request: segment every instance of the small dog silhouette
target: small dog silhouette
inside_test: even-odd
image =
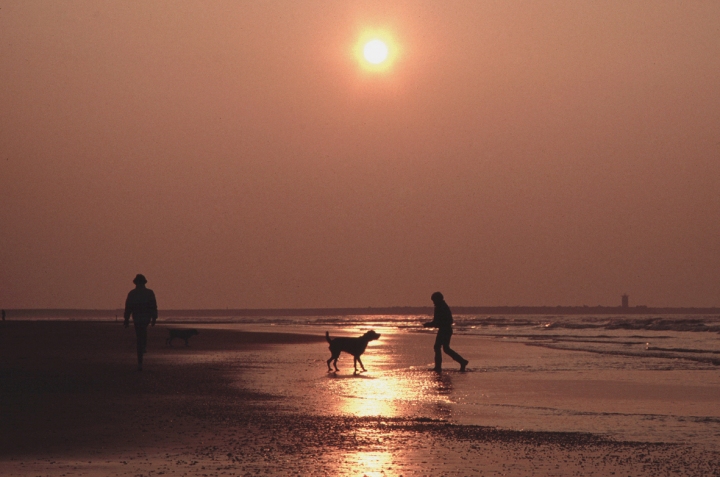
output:
[[[195,329],[169,329],[169,338],[167,338],[166,343],[167,345],[172,346],[172,341],[176,338],[185,340],[185,346],[189,346],[189,338],[200,333]]]
[[[327,361],[328,367],[328,371],[333,372],[330,364],[332,360],[336,372],[339,371],[337,365],[337,361],[342,351],[351,354],[354,358],[354,363],[355,373],[357,373],[357,363],[359,363],[363,371],[366,371],[360,357],[364,353],[369,341],[376,340],[382,336],[371,330],[359,337],[339,337],[331,339],[328,332],[326,330],[326,338],[329,344],[329,348],[331,352],[331,357]]]

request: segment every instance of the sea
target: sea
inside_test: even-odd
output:
[[[720,315],[632,315],[455,315],[454,335],[473,335],[556,349],[641,358],[652,357],[669,360],[657,366],[667,367],[669,361],[676,367],[693,366],[698,363],[720,366]],[[334,328],[378,329],[404,333],[423,332],[422,324],[432,319],[427,315],[338,315],[334,316],[288,316],[168,317],[169,321],[178,323],[191,322],[226,323],[293,328],[303,327],[312,332],[318,332]]]

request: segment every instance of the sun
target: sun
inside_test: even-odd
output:
[[[393,70],[397,62],[401,55],[401,49],[399,43],[395,40],[394,36],[390,31],[383,29],[367,29],[359,35],[353,48],[354,55],[363,71],[373,74],[379,73],[384,74]]]
[[[382,63],[387,60],[389,52],[388,47],[384,42],[378,39],[373,39],[365,44],[363,51],[363,55],[366,60],[370,63],[374,65],[378,65]]]

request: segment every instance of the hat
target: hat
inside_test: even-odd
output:
[[[137,285],[146,284],[147,282],[147,280],[144,275],[140,274],[137,274],[133,281],[133,283]]]

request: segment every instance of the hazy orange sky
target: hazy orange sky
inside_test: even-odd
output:
[[[621,293],[629,293],[632,306],[720,306],[720,2],[713,1],[351,1],[0,1],[0,307],[120,308],[136,272],[146,274],[162,308],[308,307],[430,305],[429,294],[440,289],[452,305],[619,305]],[[361,36],[377,30],[390,36],[394,62],[385,71],[367,71],[353,52]]]

